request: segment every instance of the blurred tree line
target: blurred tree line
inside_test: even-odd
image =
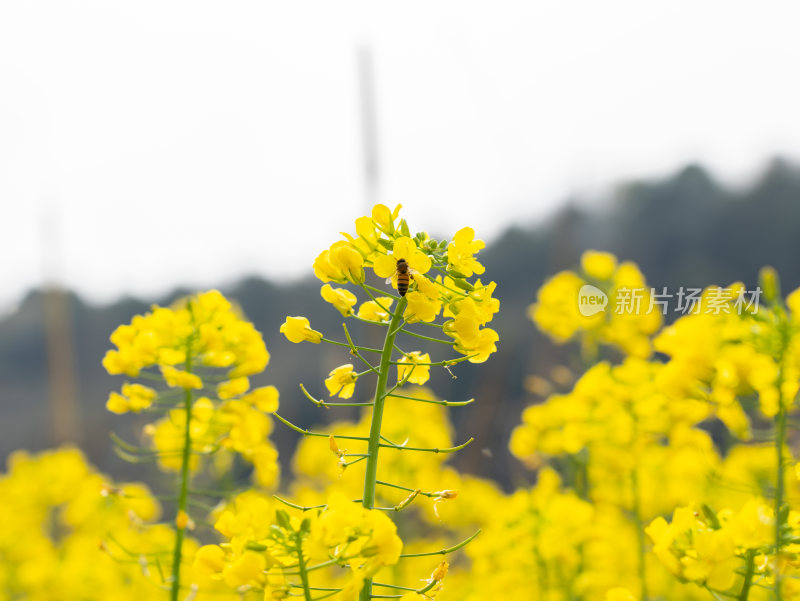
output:
[[[460,470],[496,478],[508,486],[529,476],[507,452],[507,440],[524,407],[538,399],[524,384],[532,373],[557,382],[556,387],[570,385],[567,367],[576,373],[581,368],[575,347],[556,348],[540,335],[525,314],[543,280],[557,271],[574,266],[585,248],[607,250],[639,264],[650,285],[674,292],[679,287],[701,287],[741,280],[754,289],[758,268],[769,263],[779,270],[785,293],[800,285],[800,168],[775,159],[753,185],[738,191],[722,186],[702,167],[690,166],[663,180],[627,183],[614,190],[604,201],[588,205],[572,201],[545,222],[526,227],[512,226],[478,256],[498,285],[496,295],[501,301],[501,311],[492,326],[500,333],[499,352],[483,365],[460,364],[450,373],[432,370],[430,386],[443,398],[461,401],[475,396],[477,403],[451,411],[461,432],[469,432],[477,441],[452,459]],[[221,290],[240,304],[246,315],[264,335],[273,360],[256,385],[275,384],[281,392],[281,414],[304,426],[355,415],[344,410],[317,408],[302,396],[297,385],[302,381],[314,396],[325,397],[323,381],[332,368],[351,361],[345,348],[291,344],[277,332],[286,315],[307,315],[314,328],[341,339],[341,315],[319,298],[320,282],[310,278],[292,284],[249,278]],[[149,309],[151,302],[128,298],[104,307],[90,305],[74,294],[65,294],[71,325],[79,429],[76,441],[102,470],[126,477],[143,477],[151,470],[122,463],[113,454],[108,432],[112,430],[133,441],[144,422],[110,415],[104,408],[109,391],[118,388],[122,379],[108,376],[99,362],[110,345],[107,337],[118,325]],[[53,445],[44,294],[38,290],[30,293],[14,313],[0,320],[0,460],[17,448],[38,449]],[[274,433],[286,470],[297,435],[279,424]],[[372,383],[366,381],[356,387],[358,400],[367,400]],[[151,300],[163,305],[191,291],[176,290],[166,298]],[[377,346],[382,332],[357,332],[357,337],[373,335]]]

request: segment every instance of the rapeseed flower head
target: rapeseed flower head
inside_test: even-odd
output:
[[[530,306],[528,312],[530,318],[545,332],[558,342],[566,342],[578,334],[584,347],[592,352],[600,344],[615,346],[628,355],[647,358],[652,352],[650,337],[660,328],[662,321],[662,312],[651,300],[651,292],[637,266],[629,261],[619,264],[612,254],[586,250],[581,259],[582,270],[580,274],[566,270],[552,277],[539,291],[536,304]],[[608,297],[608,304],[596,312],[582,312],[580,302],[585,286],[592,286]]]
[[[499,300],[493,296],[497,285],[493,282],[469,281],[470,276],[484,273],[485,269],[474,257],[486,245],[475,237],[475,231],[468,227],[459,230],[451,242],[433,240],[424,232],[412,234],[405,220],[400,217],[400,204],[392,210],[383,205],[376,205],[370,215],[356,218],[354,235],[343,233],[344,240],[337,241],[317,257],[314,264],[315,275],[326,284],[321,288],[320,295],[345,317],[355,317],[368,322],[389,323],[395,315],[397,296],[375,296],[363,278],[363,268],[371,268],[377,277],[391,279],[393,287],[397,288],[397,262],[403,258],[408,265],[409,287],[400,301],[404,304],[400,330],[417,323],[435,323],[440,314],[446,319],[441,331],[451,338],[452,349],[473,363],[483,362],[498,349],[499,334],[488,326],[499,309]],[[323,341],[322,334],[312,329],[307,319],[302,317],[288,317],[280,330],[292,342],[309,341],[315,343]],[[352,387],[336,381],[336,377],[351,378],[340,368],[326,380],[326,385],[341,396],[350,392]],[[357,307],[360,299],[354,292],[345,288],[334,288],[328,282],[357,285],[368,297]],[[429,274],[433,269],[442,272],[435,276]]]
[[[254,478],[261,486],[273,486],[278,477],[277,454],[269,438],[273,424],[267,414],[278,408],[278,391],[271,385],[250,391],[250,376],[263,370],[270,358],[261,335],[224,296],[215,290],[179,300],[169,308],[154,306],[148,314],[135,316],[128,325],[119,326],[110,338],[116,349],[107,353],[104,363],[111,373],[140,373],[151,368],[158,369],[147,374],[152,378],[161,376],[166,389],[159,390],[137,384],[125,383],[120,393],[112,392],[106,406],[114,413],[152,411],[154,406],[162,408],[167,415],[144,427],[152,450],[138,448],[125,442],[119,451],[125,456],[152,455],[161,469],[182,473],[185,447],[189,443],[186,468],[191,474],[209,465],[222,469],[233,451],[254,465]],[[204,382],[207,373],[209,381],[222,381],[212,390]],[[182,393],[170,395],[169,388],[182,389]],[[200,460],[206,457],[215,457],[213,462]]]
[[[306,341],[317,344],[323,339],[323,334],[310,328],[310,323],[308,319],[304,317],[287,317],[285,323],[281,325],[280,332],[286,336],[288,340],[294,343],[298,343]]]

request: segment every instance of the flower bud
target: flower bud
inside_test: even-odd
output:
[[[762,268],[759,274],[759,284],[763,291],[765,300],[766,302],[771,303],[775,302],[780,296],[780,286],[779,277],[776,270],[771,267],[767,266]]]

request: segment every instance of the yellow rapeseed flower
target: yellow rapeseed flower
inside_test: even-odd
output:
[[[335,289],[329,284],[325,284],[321,289],[321,295],[324,300],[334,306],[343,316],[347,317],[353,313],[353,308],[357,301],[356,296],[348,290],[341,288]]]
[[[257,388],[241,398],[241,401],[251,404],[264,413],[272,413],[278,410],[279,402],[279,392],[275,386],[267,386]]]
[[[346,399],[352,397],[358,376],[354,370],[352,364],[346,364],[336,368],[330,372],[329,377],[325,380],[325,384],[328,390],[330,395],[334,396],[338,395],[341,398]]]
[[[408,323],[423,322],[430,322],[434,321],[441,310],[443,304],[438,300],[433,300],[421,292],[415,291],[410,291],[405,296],[408,303],[404,313],[404,318]]]
[[[458,231],[454,236],[452,241],[448,246],[447,254],[449,267],[465,277],[471,277],[473,273],[478,274],[484,273],[485,269],[473,256],[486,246],[482,240],[474,240],[475,233],[473,229],[469,227],[465,227]]]
[[[409,268],[420,274],[425,274],[431,269],[432,265],[431,259],[423,252],[419,249],[416,243],[412,238],[405,236],[401,236],[394,240],[392,251],[390,254],[380,254],[373,259],[373,268],[377,276],[381,278],[387,278],[391,277],[395,274],[398,260],[403,258],[408,264]]]
[[[230,399],[241,395],[248,391],[250,386],[249,379],[243,376],[222,382],[217,385],[217,394],[221,400]]]
[[[323,282],[334,281],[338,283],[351,283],[358,284],[364,281],[363,257],[348,241],[337,241],[330,248],[322,252],[316,259],[313,266],[315,275]]]
[[[389,312],[394,301],[391,297],[378,297],[374,300],[366,301],[360,306],[357,314],[359,318],[382,323],[389,322],[391,318],[391,314]]]
[[[310,323],[308,319],[304,317],[287,317],[285,323],[281,325],[280,332],[284,334],[288,340],[294,343],[298,343],[306,341],[314,343],[320,343],[323,337],[321,333],[310,328]]]
[[[430,376],[430,365],[426,365],[432,361],[428,353],[422,353],[418,351],[413,351],[404,355],[398,362],[397,368],[398,382],[403,381],[408,376],[407,382],[421,385],[426,383]]]
[[[195,374],[180,370],[170,366],[165,366],[161,365],[161,372],[168,386],[173,388],[196,389],[202,389],[203,385],[201,378]]]

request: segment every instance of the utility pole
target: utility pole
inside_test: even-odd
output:
[[[364,185],[364,202],[366,210],[366,214],[370,214],[372,208],[378,201],[380,193],[379,180],[380,172],[378,144],[377,111],[375,89],[373,56],[371,48],[367,46],[360,46],[357,51],[358,76],[362,138],[362,146]]]
[[[363,190],[364,214],[370,216],[373,206],[379,202],[380,196],[380,165],[379,160],[377,114],[373,54],[370,46],[362,45],[357,48],[357,63],[358,77],[362,150],[362,169],[364,186]],[[382,332],[376,328],[358,322],[353,325],[369,346],[378,348],[381,344]],[[360,401],[368,401],[370,394],[365,387],[357,388],[357,394]]]
[[[42,291],[44,326],[48,375],[52,441],[56,445],[81,442],[81,433],[77,395],[76,359],[74,349],[74,336],[69,294],[59,282],[60,230],[59,216],[55,210],[48,208],[42,217],[43,284]]]

